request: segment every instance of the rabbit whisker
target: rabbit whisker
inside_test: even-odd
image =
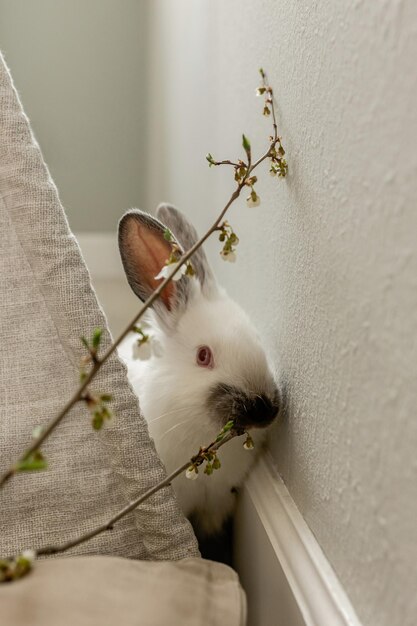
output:
[[[160,419],[168,417],[180,412],[185,412],[190,410],[201,409],[201,404],[194,404],[196,405],[192,405],[182,406],[171,410],[161,414],[148,421],[149,424],[153,423],[160,420]]]
[[[177,428],[193,420],[194,420],[194,416],[191,417],[176,424],[170,428],[163,434],[159,440],[160,441],[162,441],[163,438],[171,432]]]

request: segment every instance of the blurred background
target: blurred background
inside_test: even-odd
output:
[[[1,46],[12,68],[14,79],[66,209],[72,228],[79,232],[114,231],[121,211],[125,208],[145,202],[146,161],[146,77],[146,3],[134,0],[118,3],[113,0],[67,1],[63,0],[11,1],[0,2],[0,28]]]
[[[217,210],[215,189],[217,176],[208,170],[205,154],[215,146],[215,125],[216,89],[214,83],[216,52],[208,53],[216,32],[216,11],[206,2],[187,3],[140,0],[36,0],[0,0],[0,44],[52,176],[57,186],[72,229],[77,236],[113,333],[118,334],[137,307],[137,300],[126,286],[116,242],[117,222],[127,209],[135,207],[152,212],[161,201],[173,202],[190,215],[198,227],[206,228]],[[257,78],[255,74],[247,97],[251,98]],[[237,133],[235,150],[240,148],[240,137]]]
[[[187,214],[201,233],[213,220],[233,190],[233,178],[227,168],[208,168],[204,157],[209,151],[218,159],[241,157],[241,132],[250,137],[255,155],[264,152],[272,127],[262,115],[262,102],[254,97],[262,65],[275,91],[279,129],[288,158],[289,174],[285,182],[267,176],[268,166],[259,169],[261,207],[249,210],[243,198],[232,207],[229,219],[240,239],[236,266],[220,261],[218,241],[208,243],[209,256],[221,281],[256,323],[288,399],[287,421],[271,435],[270,451],[290,493],[338,575],[363,623],[378,626],[413,626],[416,614],[417,424],[415,417],[417,368],[417,154],[417,77],[415,73],[417,6],[414,0],[385,1],[380,3],[316,1],[153,0],[0,0],[0,44],[67,212],[72,229],[76,232],[112,329],[117,332],[137,307],[121,272],[115,237],[118,219],[130,206],[152,211],[160,201],[171,201]]]

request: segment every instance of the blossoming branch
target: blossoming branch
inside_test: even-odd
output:
[[[150,338],[137,323],[159,297],[168,283],[185,275],[192,281],[194,273],[192,256],[214,232],[219,232],[219,241],[223,244],[220,254],[225,261],[234,262],[239,238],[224,217],[232,204],[238,199],[244,189],[248,187],[247,205],[253,207],[258,206],[261,200],[254,186],[259,181],[253,172],[265,160],[270,159],[270,174],[282,178],[287,175],[288,167],[284,157],[285,151],[278,133],[273,98],[273,91],[267,80],[265,72],[261,69],[261,84],[257,91],[257,96],[264,96],[263,115],[272,117],[274,134],[269,137],[269,146],[266,152],[254,162],[252,158],[251,144],[246,136],[242,135],[242,145],[246,159],[215,161],[210,153],[206,158],[210,166],[228,165],[233,167],[236,187],[215,221],[202,237],[187,251],[183,251],[167,229],[165,237],[171,244],[171,254],[156,278],[162,281],[143,304],[134,318],[116,340],[104,353],[100,354],[102,330],[96,328],[90,340],[81,338],[87,352],[81,363],[79,386],[60,412],[44,426],[37,427],[32,434],[32,442],[15,462],[0,477],[0,489],[18,472],[47,469],[47,462],[40,448],[77,402],[84,402],[91,415],[92,427],[98,431],[112,415],[109,405],[112,399],[111,394],[97,394],[90,390],[90,384],[105,363],[131,330],[139,335],[137,345],[141,350],[145,345],[148,350]],[[21,577],[29,571],[36,555],[61,552],[81,543],[112,527],[114,523],[173,480],[176,476],[185,471],[188,478],[197,478],[199,466],[205,463],[205,473],[210,474],[221,466],[216,450],[234,437],[245,433],[229,421],[213,443],[200,449],[192,459],[187,461],[170,475],[113,516],[108,523],[61,546],[46,547],[35,551],[25,551],[15,557],[0,560],[0,582]],[[249,450],[254,446],[251,437],[246,433],[245,448]]]

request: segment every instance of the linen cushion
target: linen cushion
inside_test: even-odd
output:
[[[98,304],[76,241],[70,230],[57,193],[20,103],[4,61],[0,58],[0,358],[0,471],[4,471],[29,444],[34,426],[46,423],[70,397],[78,383],[80,358],[85,352],[79,336],[90,337],[95,327],[104,328],[103,349],[109,345],[110,337],[104,316]],[[125,369],[117,357],[113,355],[92,384],[90,389],[113,394],[114,420],[99,433],[92,430],[89,413],[84,405],[75,406],[42,448],[50,466],[46,472],[18,474],[0,492],[0,554],[9,555],[26,548],[64,541],[101,524],[126,503],[161,479],[165,474],[126,377]],[[190,525],[180,512],[171,488],[165,488],[107,532],[72,550],[72,554],[92,553],[156,559],[176,559],[199,554]]]
[[[40,626],[113,626],[118,623],[127,626],[177,626],[205,626],[209,624],[226,624],[230,626],[241,626],[246,623],[246,602],[236,574],[232,569],[221,564],[201,559],[191,558],[175,562],[140,562],[112,557],[91,557],[70,558],[38,563],[34,572],[20,581],[0,587],[1,614],[5,624]]]

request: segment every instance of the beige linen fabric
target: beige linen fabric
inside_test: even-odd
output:
[[[242,626],[246,619],[246,608],[245,597],[235,572],[229,567],[206,560],[191,558],[176,562],[140,562],[111,557],[79,557],[38,563],[34,572],[20,581],[0,587],[1,623],[17,626],[112,626],[119,624],[126,626],[205,626],[209,624],[226,624],[230,626]]]
[[[30,441],[33,428],[48,421],[70,397],[78,381],[78,365],[83,352],[79,335],[90,336],[95,327],[106,327],[105,319],[98,305],[76,241],[70,231],[54,186],[19,101],[6,67],[0,58],[0,394],[0,471],[4,471]],[[88,413],[84,405],[76,406],[46,443],[43,450],[51,468],[46,472],[21,474],[12,479],[0,493],[0,555],[12,554],[19,550],[63,541],[95,527],[133,498],[162,478],[164,471],[126,378],[124,367],[115,356],[105,365],[91,389],[114,394],[113,408],[116,416],[110,425],[98,434],[92,430]],[[194,535],[180,511],[170,488],[165,488],[108,532],[72,550],[72,554],[93,553],[152,559],[177,559],[198,554]],[[104,347],[109,345],[109,332],[104,330]]]

